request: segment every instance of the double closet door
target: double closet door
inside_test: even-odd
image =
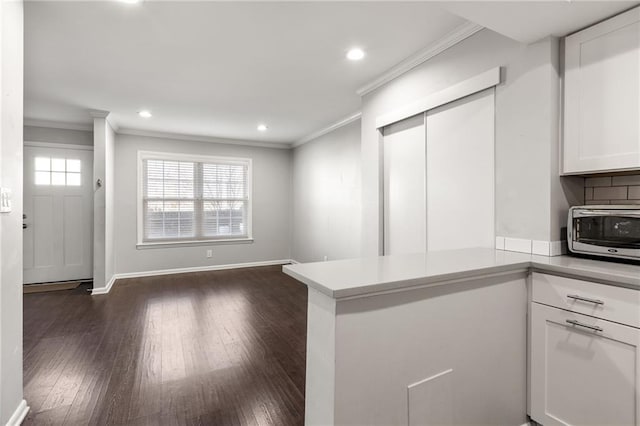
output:
[[[384,255],[415,253],[430,251],[476,247],[494,247],[495,241],[495,166],[495,94],[492,88],[387,126],[383,130],[383,203]]]

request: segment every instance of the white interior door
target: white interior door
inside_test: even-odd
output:
[[[425,134],[424,115],[420,114],[393,124],[384,128],[383,152],[384,176],[384,209],[384,255],[397,254],[418,253],[426,251],[426,189],[425,182],[426,172],[425,149]]]
[[[495,133],[494,126],[495,118],[494,89],[490,89],[426,112],[426,116],[427,208],[427,247],[429,251],[478,247],[495,247],[495,218],[494,183]]]
[[[92,171],[93,152],[85,149],[73,149],[37,146],[25,146],[24,157],[24,283],[50,282],[92,278],[92,248],[93,212]]]

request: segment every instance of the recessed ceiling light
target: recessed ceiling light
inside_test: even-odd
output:
[[[143,118],[148,118],[152,117],[152,113],[150,111],[146,110],[143,110],[138,112],[138,115]]]
[[[142,0],[119,0],[120,2],[130,4],[135,4],[140,2]]]
[[[269,128],[264,124],[260,124],[257,126],[257,130],[263,132],[267,130]]]
[[[349,60],[354,60],[352,61],[360,60],[364,58],[365,54],[363,50],[359,48],[351,48],[353,49],[349,50],[346,56]]]

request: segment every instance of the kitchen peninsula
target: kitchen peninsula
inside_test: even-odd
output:
[[[306,424],[363,424],[378,425],[401,424],[525,424],[530,411],[528,398],[528,320],[532,298],[532,276],[551,277],[565,280],[568,287],[584,282],[597,282],[599,286],[617,291],[608,305],[633,312],[640,298],[640,266],[591,260],[566,256],[550,257],[479,248],[292,265],[284,266],[284,272],[309,286],[306,405]],[[632,320],[640,320],[640,309]],[[593,312],[581,312],[595,316],[601,315]]]

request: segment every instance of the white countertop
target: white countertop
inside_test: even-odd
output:
[[[288,265],[283,267],[284,272],[311,287],[329,296],[337,299],[438,283],[472,277],[520,270],[525,271],[531,268],[539,271],[572,276],[579,278],[632,288],[640,289],[640,266],[566,256],[549,257],[483,248],[466,249],[431,252],[419,254],[385,256]]]

